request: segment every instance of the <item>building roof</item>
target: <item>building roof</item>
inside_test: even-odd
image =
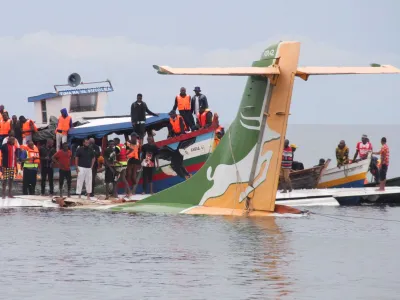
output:
[[[118,133],[131,130],[132,132],[133,129],[130,117],[110,118],[105,117],[96,119],[88,120],[88,123],[86,123],[70,129],[68,133],[68,139],[83,139],[89,136],[95,136],[96,138],[100,138],[106,135],[114,133]],[[155,125],[168,122],[170,117],[167,113],[161,113],[158,117],[150,116],[146,116],[146,127],[151,125]]]
[[[35,96],[28,97],[28,102],[35,102],[43,100],[55,98],[59,96],[57,93],[49,92],[51,93],[46,93]]]

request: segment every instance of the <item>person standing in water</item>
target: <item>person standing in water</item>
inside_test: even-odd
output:
[[[23,195],[35,195],[35,189],[37,181],[37,175],[38,169],[40,162],[39,150],[34,144],[32,140],[28,140],[26,145],[22,147],[24,151],[20,154],[23,158],[22,161],[24,162],[23,167]]]
[[[95,182],[97,174],[98,166],[98,158],[99,158],[101,154],[101,150],[99,146],[97,144],[96,146],[95,140],[94,138],[90,138],[89,141],[89,146],[93,151],[95,155],[95,162],[92,169],[92,192],[89,196],[94,197]]]
[[[12,194],[12,189],[14,178],[15,170],[17,166],[17,158],[18,150],[15,144],[15,137],[9,137],[7,143],[1,146],[2,162],[3,181],[2,184],[2,198],[5,199],[6,197],[6,188],[8,182],[8,198],[14,198]]]
[[[117,193],[116,188],[115,176],[116,176],[115,166],[116,160],[115,145],[114,140],[109,140],[108,142],[108,146],[105,150],[104,153],[105,175],[105,184],[106,192],[105,190],[106,198],[104,199],[108,200],[109,198],[109,184],[112,184],[112,194],[114,197]]]
[[[159,149],[156,145],[152,136],[148,136],[147,141],[149,142],[142,146],[142,156],[143,178],[143,194],[147,193],[147,184],[149,184],[150,190],[150,194],[153,194],[153,182],[152,182],[154,170],[159,166],[158,158],[157,157]]]
[[[43,196],[45,195],[45,191],[46,181],[48,177],[49,185],[49,192],[50,196],[53,196],[54,191],[54,187],[53,180],[54,172],[52,164],[52,158],[56,151],[53,147],[54,143],[53,139],[48,139],[46,145],[43,145],[39,150],[39,152],[41,164],[40,163],[41,169],[41,195]]]
[[[115,138],[114,140],[115,146],[114,150],[116,154],[116,156],[115,169],[118,174],[117,175],[116,181],[118,182],[122,181],[124,183],[125,187],[126,195],[128,198],[132,195],[127,178],[126,174],[128,166],[128,153],[126,144],[121,144],[119,138]],[[115,188],[114,192],[114,196],[117,197],[117,192]]]
[[[81,199],[82,188],[84,183],[86,188],[87,195],[87,199],[90,200],[90,196],[92,192],[92,170],[95,160],[95,155],[93,151],[89,146],[89,140],[85,139],[83,142],[83,146],[79,147],[77,150],[75,159],[76,171],[78,175],[77,180],[76,192]]]
[[[69,143],[65,142],[62,145],[62,149],[57,151],[52,157],[52,160],[55,165],[59,167],[59,183],[60,197],[62,197],[63,186],[65,179],[67,182],[67,197],[70,197],[71,185],[71,179],[72,181],[71,172],[71,168],[70,170],[71,164],[72,153],[69,149],[68,144]]]
[[[141,162],[140,163],[139,153],[139,149],[140,143],[139,145],[138,137],[136,133],[132,133],[131,136],[130,140],[126,142],[126,144],[128,163],[127,174],[128,180],[131,180],[132,184],[132,193],[135,194],[137,181],[137,173],[140,168]]]

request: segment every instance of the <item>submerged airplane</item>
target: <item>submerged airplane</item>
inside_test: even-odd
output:
[[[300,48],[300,42],[283,41],[266,48],[263,52],[260,59],[254,62],[251,67],[211,68],[173,68],[166,66],[153,66],[159,74],[170,75],[202,75],[249,76],[236,117],[218,146],[201,169],[188,180],[135,203],[129,203],[112,208],[119,211],[178,212],[187,214],[232,215],[264,216],[276,212],[294,212],[289,209],[283,209],[275,204],[284,142],[286,132],[295,76],[307,81],[310,75],[373,74],[399,74],[400,70],[390,65],[376,65],[368,67],[298,67]]]
[[[170,188],[145,198],[135,203],[115,204],[102,208],[116,211],[139,212],[173,212],[186,214],[268,216],[275,213],[297,213],[301,211],[276,204],[276,199],[282,155],[295,76],[307,81],[310,75],[363,74],[399,74],[400,70],[392,66],[354,67],[298,67],[300,48],[300,42],[283,41],[266,48],[263,52],[260,59],[253,62],[252,67],[214,68],[173,68],[166,66],[153,66],[159,74],[172,75],[202,75],[247,76],[248,78],[236,117],[218,146],[200,170],[189,179]]]

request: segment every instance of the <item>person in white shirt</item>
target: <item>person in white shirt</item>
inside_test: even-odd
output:
[[[193,113],[196,117],[200,111],[200,108],[208,109],[208,102],[207,98],[203,93],[202,95],[200,87],[196,86],[194,89],[195,94],[192,98],[191,101],[191,105],[192,115]]]

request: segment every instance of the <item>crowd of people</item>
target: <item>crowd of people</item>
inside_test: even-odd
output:
[[[209,128],[212,124],[214,116],[209,107],[207,97],[201,93],[201,89],[197,85],[194,89],[195,96],[187,95],[185,87],[181,87],[180,92],[175,98],[173,108],[169,113],[170,119],[168,126],[168,137],[175,137],[190,132],[205,128]],[[159,115],[150,111],[147,105],[143,100],[142,94],[137,94],[137,100],[131,106],[131,121],[134,128],[135,132],[142,141],[147,130],[145,129],[146,114],[154,116],[158,116]],[[217,133],[221,138],[224,134],[224,128],[220,126]],[[178,109],[179,114],[175,113]]]
[[[0,121],[1,169],[3,180],[2,197],[13,198],[13,182],[15,178],[22,178],[22,194],[27,195],[34,195],[39,172],[41,177],[41,195],[45,195],[46,183],[49,183],[49,195],[54,196],[54,168],[59,168],[59,184],[60,196],[63,197],[63,185],[67,182],[67,197],[71,196],[71,166],[73,162],[76,166],[77,178],[76,193],[80,198],[85,184],[87,198],[94,197],[95,180],[100,162],[105,166],[106,199],[110,198],[110,191],[117,198],[117,185],[120,181],[125,186],[126,194],[129,198],[136,191],[138,171],[142,171],[143,179],[143,193],[153,193],[153,185],[152,181],[154,170],[158,165],[158,154],[160,149],[156,146],[152,132],[145,130],[146,114],[158,117],[158,114],[151,112],[143,100],[142,94],[138,94],[137,99],[131,106],[132,135],[126,137],[126,142],[122,144],[118,137],[108,141],[107,148],[102,150],[95,142],[93,138],[87,139],[72,153],[67,142],[68,132],[73,126],[72,118],[66,108],[61,109],[56,128],[54,139],[48,139],[46,143],[38,148],[33,141],[33,134],[39,130],[33,121],[22,116],[18,118],[14,115],[10,118],[3,105],[0,106]],[[186,89],[182,87],[176,97],[173,109],[169,114],[168,134],[169,138],[211,126],[213,121],[213,115],[208,106],[207,97],[201,93],[200,87],[194,87],[195,96],[191,97],[186,94]],[[224,129],[221,125],[216,131],[214,147],[218,144],[224,134]],[[147,131],[147,144],[142,143]],[[131,190],[129,183],[134,186]],[[179,114],[175,113],[178,108]]]
[[[389,163],[390,154],[388,145],[386,137],[381,137],[381,147],[379,151],[374,152],[373,147],[367,135],[363,134],[361,140],[356,146],[356,151],[354,155],[353,160],[349,159],[349,148],[346,144],[344,140],[340,141],[336,149],[336,153],[337,165],[340,168],[345,165],[354,162],[358,160],[367,160],[369,153],[381,156],[378,165],[371,164],[370,171],[374,175],[376,180],[379,184],[379,188],[378,191],[385,191],[386,180]],[[377,167],[377,170],[372,169]]]
[[[354,155],[353,160],[349,159],[349,149],[344,140],[341,140],[338,145],[335,152],[337,161],[337,167],[340,168],[348,164],[358,161],[367,159],[370,154],[380,155],[380,160],[376,167],[376,175],[374,170],[370,168],[371,173],[375,176],[376,180],[379,184],[379,188],[378,191],[384,191],[385,187],[390,155],[386,137],[381,137],[381,148],[378,152],[373,152],[373,147],[366,134],[362,135],[361,141],[356,144],[356,151]],[[281,170],[281,179],[283,183],[283,193],[292,192],[292,186],[290,178],[290,173],[292,170],[296,170],[293,166],[293,154],[296,149],[296,145],[289,145],[289,140],[285,139],[282,157]],[[324,159],[320,159],[319,165],[323,165],[326,161]]]

